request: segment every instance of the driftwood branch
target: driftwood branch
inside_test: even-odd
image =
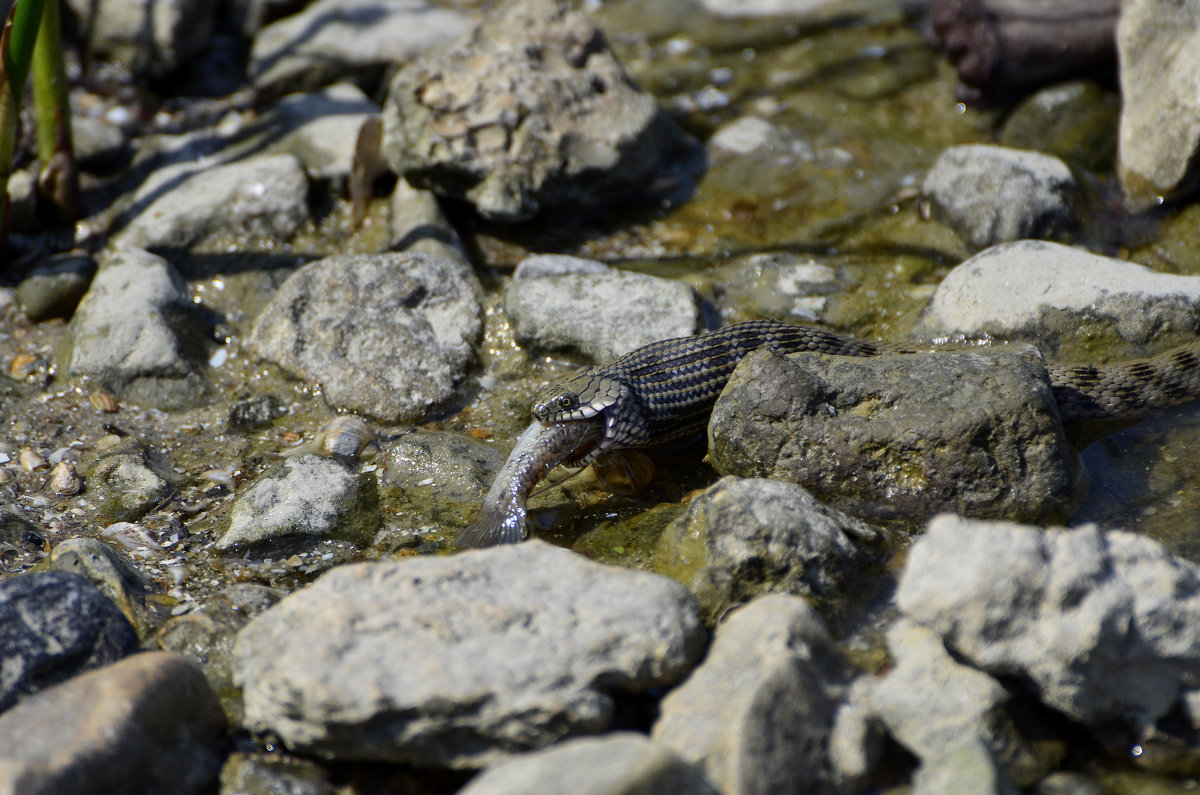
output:
[[[968,87],[990,97],[1026,92],[1034,88],[1073,77],[1092,76],[1111,77],[1115,72],[1116,56],[1115,33],[1121,0],[932,0],[930,11],[932,26],[940,47],[957,69],[961,81]]]

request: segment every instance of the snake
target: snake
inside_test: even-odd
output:
[[[702,334],[650,343],[606,364],[583,367],[564,380],[549,383],[534,395],[531,413],[534,421],[514,450],[474,522],[458,536],[459,546],[484,546],[521,540],[524,536],[524,501],[531,488],[553,465],[584,466],[618,451],[666,447],[698,437],[704,431],[715,403],[738,363],[750,353],[764,348],[780,354],[811,353],[863,357],[945,350],[954,346],[868,341],[820,327],[770,320],[749,320]],[[1061,418],[1066,422],[1130,418],[1200,398],[1200,341],[1193,341],[1149,357],[1104,364],[1047,363],[1048,380]]]

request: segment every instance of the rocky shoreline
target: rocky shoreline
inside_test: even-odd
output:
[[[872,792],[1123,792],[1196,783],[1200,767],[1200,539],[1195,406],[1120,428],[1063,424],[1045,364],[1139,358],[1198,338],[1200,254],[1195,248],[1193,72],[1200,5],[1126,0],[1116,30],[1119,93],[1102,82],[1047,85],[1012,107],[956,107],[954,70],[930,47],[927,4],[894,0],[765,0],[724,5],[637,0],[600,3],[343,0],[160,4],[179,24],[145,27],[155,3],[69,1],[85,216],[71,235],[38,225],[35,163],[18,161],[0,305],[0,739],[0,792]],[[756,316],[825,324],[919,349],[875,359],[757,353],[744,360],[719,400],[704,443],[611,470],[556,475],[530,502],[531,542],[463,552],[453,545],[529,417],[529,397],[545,380],[648,344]]]

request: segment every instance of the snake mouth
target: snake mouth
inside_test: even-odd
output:
[[[565,421],[584,423],[588,426],[582,439],[575,449],[560,462],[563,466],[578,467],[588,465],[600,450],[607,437],[605,433],[608,426],[606,419],[607,411],[603,411],[596,416],[586,419]]]

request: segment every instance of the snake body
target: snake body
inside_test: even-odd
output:
[[[535,397],[532,412],[534,421],[513,450],[472,523],[457,537],[459,546],[485,546],[518,541],[525,537],[525,502],[534,484],[558,462],[581,467],[610,452],[665,446],[699,436],[707,425],[714,403],[740,361],[751,352],[765,348],[784,354],[806,352],[865,357],[943,349],[947,346],[919,346],[866,341],[815,327],[767,320],[742,322],[698,336],[665,340],[647,345],[606,364],[582,368],[566,380],[547,385]],[[1103,365],[1048,364],[1048,379],[1062,419],[1070,421],[1130,417],[1200,397],[1200,342],[1193,342],[1148,358]]]
[[[603,433],[594,443],[570,456],[565,463],[583,465],[606,452],[662,446],[698,435],[704,429],[716,399],[739,361],[752,351],[765,348],[784,354],[807,352],[864,357],[934,350],[939,347],[865,341],[821,328],[769,320],[755,320],[731,325],[705,334],[651,343],[607,364],[583,368],[568,379],[548,385],[535,396],[532,415],[543,423],[604,419]],[[1131,417],[1200,397],[1200,342],[1193,342],[1148,358],[1103,365],[1047,364],[1049,380],[1062,419],[1069,421]]]

